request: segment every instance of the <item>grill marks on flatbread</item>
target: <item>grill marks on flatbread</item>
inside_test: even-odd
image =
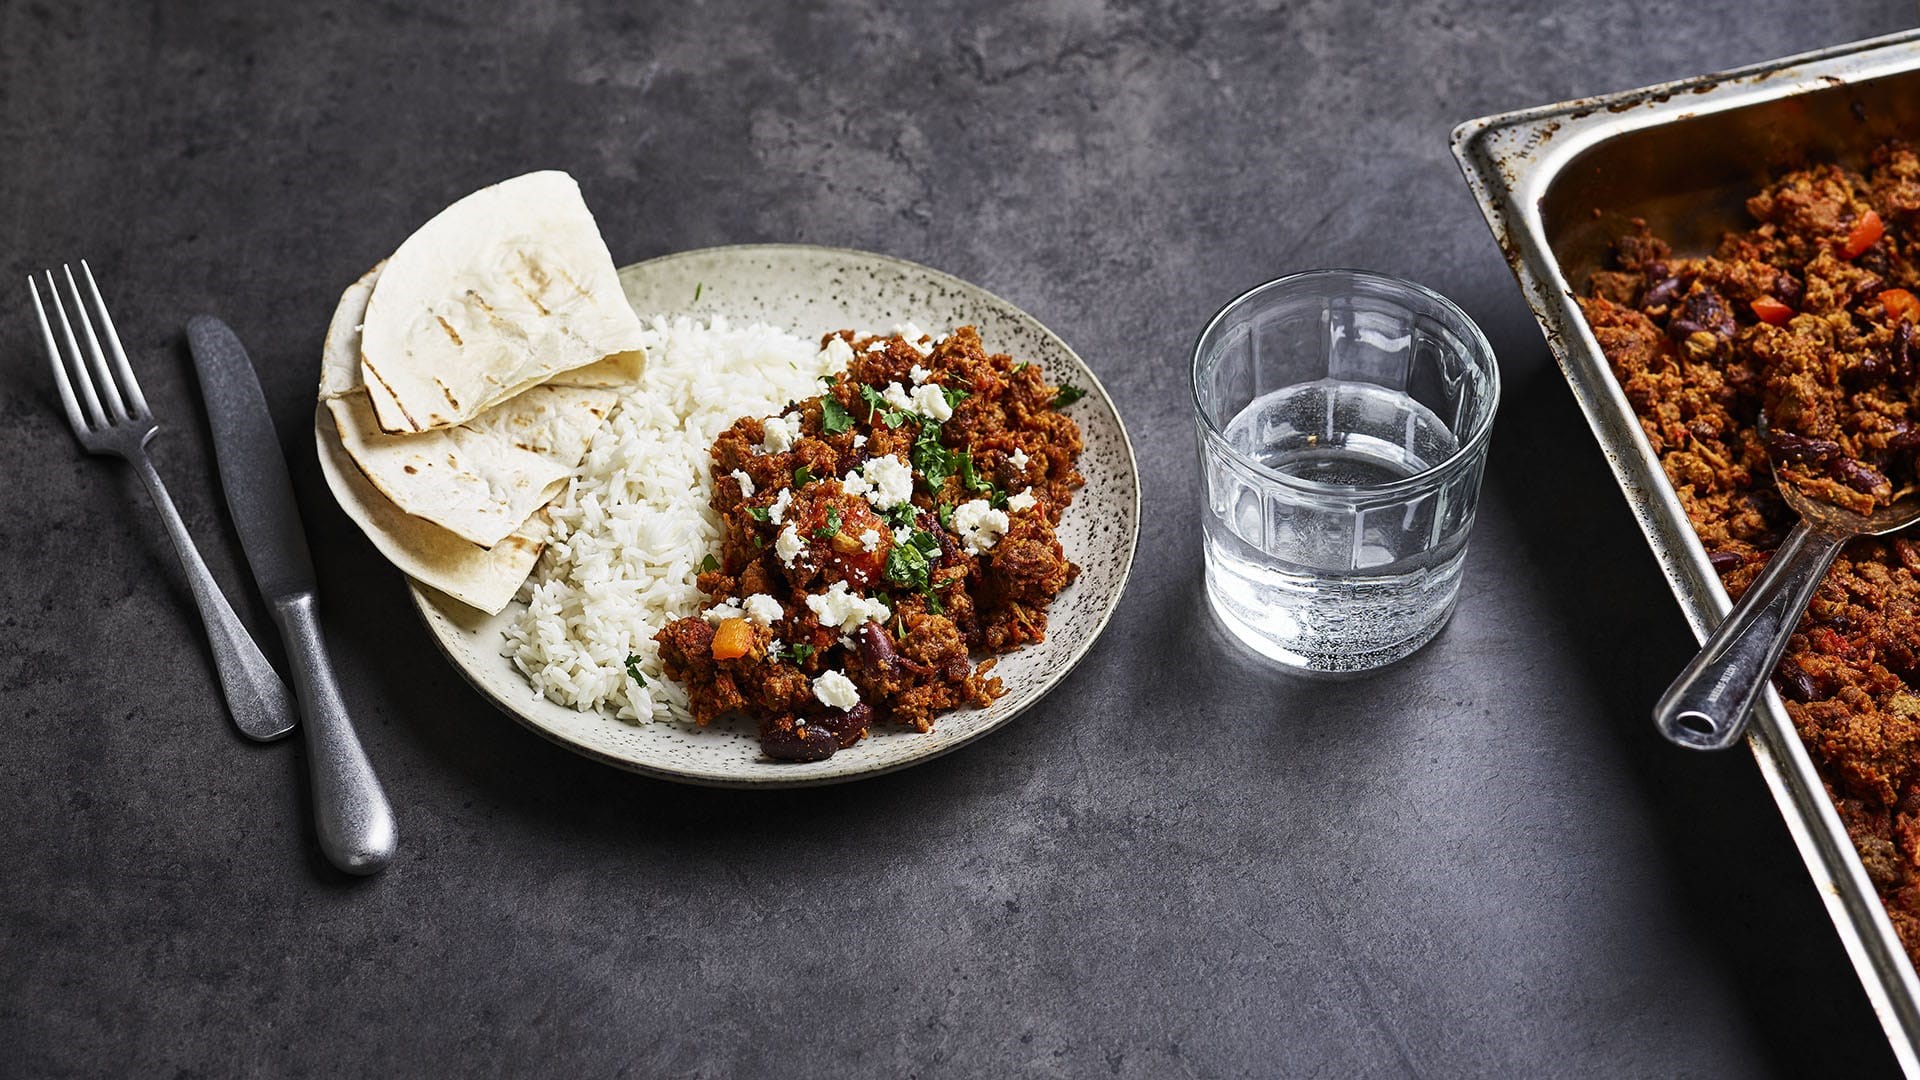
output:
[[[333,474],[343,478],[342,507],[383,555],[406,575],[490,615],[504,608],[533,569],[551,527],[545,509],[539,509],[489,548],[476,544],[435,523],[405,512],[377,487],[344,445],[342,416],[355,432],[378,431],[367,389],[359,383],[360,323],[380,270],[378,266],[345,290],[330,326],[324,347],[320,400],[333,424],[321,423],[320,449]]]
[[[434,217],[403,243],[388,263],[366,313],[362,345],[363,384],[380,389],[369,396],[381,429],[395,435],[458,426],[538,384],[640,348],[641,325],[624,298],[613,262],[574,180],[562,172],[529,173],[468,195]]]
[[[531,570],[551,527],[544,508],[566,484],[625,385],[638,378],[643,359],[640,322],[628,305],[610,256],[571,176],[537,171],[476,192],[436,215],[343,294],[326,338],[319,397],[333,424],[322,424],[322,452],[344,482],[343,505],[381,551],[408,575],[491,614],[505,607]]]

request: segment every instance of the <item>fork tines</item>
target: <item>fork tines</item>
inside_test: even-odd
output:
[[[62,267],[69,295],[88,348],[84,354],[51,269],[45,272],[65,348],[57,341],[34,277],[28,279],[44,340],[67,416],[77,435],[96,432],[125,421],[151,419],[150,411],[87,262],[81,261],[92,304],[113,359],[111,368],[86,303],[68,266]]]

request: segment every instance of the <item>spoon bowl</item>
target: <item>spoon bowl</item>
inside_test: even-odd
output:
[[[1735,744],[1744,732],[1754,708],[1814,592],[1844,545],[1857,536],[1887,535],[1920,520],[1920,492],[1912,484],[1901,490],[1893,502],[1864,515],[1814,499],[1780,477],[1774,461],[1777,491],[1799,518],[1755,581],[1657,703],[1654,721],[1666,739],[1688,749],[1719,750]],[[1759,431],[1766,438],[1767,425],[1763,414]]]

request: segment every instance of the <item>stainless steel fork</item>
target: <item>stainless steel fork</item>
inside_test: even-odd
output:
[[[45,274],[61,334],[57,342],[35,279],[29,278],[30,289],[66,416],[79,442],[91,454],[123,457],[141,478],[159,511],[178,554],[207,632],[224,695],[237,728],[249,738],[265,742],[286,735],[295,726],[295,707],[287,689],[234,612],[207,567],[144,448],[159,429],[132,370],[89,267],[82,261],[83,273],[101,330],[99,334],[69,267],[62,268],[75,316],[71,321],[52,271]],[[74,321],[79,322],[87,347],[84,355],[74,332]],[[102,349],[102,336],[113,357],[111,368]]]

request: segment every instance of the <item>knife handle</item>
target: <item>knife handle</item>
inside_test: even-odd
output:
[[[203,623],[225,699],[233,722],[242,734],[255,741],[270,742],[286,735],[294,728],[294,708],[287,689],[232,608],[201,556],[191,535],[147,454],[142,450],[127,458],[146,486],[172,540]]]
[[[391,806],[354,731],[320,633],[312,594],[299,594],[275,603],[274,613],[285,640],[306,734],[316,828],[321,850],[330,863],[347,874],[368,875],[382,870],[393,856],[398,836]]]

